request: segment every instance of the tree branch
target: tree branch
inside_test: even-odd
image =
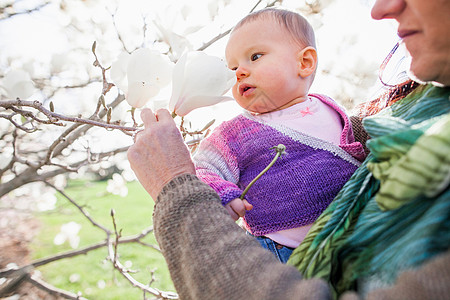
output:
[[[5,13],[5,9],[4,9],[0,12],[4,14],[3,16],[0,16],[0,21],[2,21],[15,16],[32,13],[40,10],[52,2],[49,1],[37,6],[34,8],[22,11],[9,13]]]
[[[200,47],[196,50],[198,51],[202,51],[209,47],[216,42],[226,36],[231,32],[234,27],[233,27],[213,38],[209,41],[205,43]],[[252,13],[256,8],[262,1],[263,0],[258,0],[258,1],[249,12],[250,13]],[[276,0],[271,3],[266,5],[266,7],[270,7],[274,6],[277,2],[281,2],[281,0]]]
[[[0,277],[5,277],[9,278],[25,272],[29,273],[34,269],[39,267],[62,259],[69,258],[77,256],[88,253],[94,250],[104,247],[108,245],[108,241],[104,240],[99,242],[95,244],[90,245],[83,248],[65,252],[54,255],[49,257],[36,260],[28,264],[16,269],[11,268],[7,268],[0,270]],[[149,226],[148,228],[144,229],[141,233],[121,238],[118,241],[119,244],[140,243],[143,238],[144,238],[153,231],[153,226]],[[151,247],[154,249],[160,252],[159,248],[155,247]]]
[[[79,300],[87,300],[87,299],[81,296],[81,293],[77,294],[72,293],[68,291],[57,288],[42,280],[35,275],[31,275],[31,276],[26,277],[26,280],[32,284],[40,289],[45,291],[53,295],[62,297],[66,299]]]
[[[118,259],[117,250],[118,242],[120,239],[120,232],[117,231],[117,228],[114,215],[114,210],[111,210],[111,214],[116,240],[114,243],[108,243],[108,259],[112,262],[115,269],[135,287],[139,288],[145,293],[149,293],[153,295],[158,299],[178,299],[178,295],[176,293],[160,291],[160,290],[153,288],[138,281],[131,276],[130,271],[122,265]]]
[[[137,128],[124,126],[113,124],[100,120],[96,120],[92,117],[88,119],[84,119],[80,117],[70,117],[60,114],[51,111],[44,107],[43,104],[38,101],[29,101],[17,99],[15,100],[0,100],[0,107],[3,107],[5,109],[9,109],[25,117],[30,117],[39,123],[46,124],[51,124],[59,126],[62,126],[63,124],[59,122],[60,120],[70,122],[95,126],[101,127],[109,129],[117,129],[123,131],[135,131]],[[44,114],[47,118],[47,120],[39,119],[30,111],[19,109],[16,107],[23,107],[23,106],[32,108]],[[17,127],[23,130],[23,127],[18,127],[16,123],[12,123]],[[12,122],[11,118],[6,118]],[[4,117],[4,115],[0,115],[0,117]]]

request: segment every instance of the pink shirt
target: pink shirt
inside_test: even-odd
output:
[[[307,100],[282,110],[254,116],[256,118],[269,124],[286,126],[299,132],[325,140],[337,145],[340,145],[340,138],[343,128],[342,122],[339,115],[334,109],[313,96],[309,96]],[[305,226],[279,231],[265,235],[280,244],[293,248],[298,247],[303,240],[312,225],[311,224]]]

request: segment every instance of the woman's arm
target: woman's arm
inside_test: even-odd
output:
[[[155,235],[168,264],[172,279],[181,299],[327,299],[331,298],[327,284],[320,280],[302,280],[300,273],[293,267],[279,263],[272,254],[261,247],[257,241],[247,235],[229,216],[221,204],[218,196],[209,186],[202,182],[194,175],[185,174],[177,177],[164,187],[156,202],[154,217]]]

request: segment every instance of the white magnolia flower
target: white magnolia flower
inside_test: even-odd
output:
[[[100,289],[104,289],[106,286],[106,282],[103,280],[99,280],[97,283],[97,287]]]
[[[236,80],[235,72],[231,71],[226,65],[224,61],[217,57],[208,55],[203,52],[197,51],[192,51],[184,54],[176,64],[173,73],[172,92],[172,96],[169,103],[169,109],[176,113],[177,115],[184,116],[196,108],[213,105],[231,98],[222,96],[235,84]]]
[[[7,73],[3,79],[2,85],[6,92],[8,98],[14,98],[26,99],[34,93],[35,89],[34,85],[31,79],[29,74],[23,70],[15,69],[17,70],[12,70]]]
[[[54,239],[54,244],[56,245],[60,245],[64,243],[65,241],[69,241],[70,246],[74,249],[78,247],[80,241],[80,237],[78,235],[79,230],[80,232],[81,226],[81,225],[75,222],[72,221],[70,222],[62,225],[61,228],[60,233],[57,234]]]
[[[122,197],[126,197],[128,193],[128,189],[126,186],[126,182],[123,177],[119,174],[118,173],[114,173],[112,177],[112,179],[108,180],[107,189],[108,192],[114,194],[114,195],[118,195]]]
[[[72,283],[79,282],[81,278],[81,275],[77,273],[74,273],[69,276],[69,281]]]
[[[162,20],[158,17],[152,22],[158,30],[160,38],[168,45],[169,45],[171,50],[168,54],[173,61],[177,61],[180,57],[185,51],[191,51],[193,47],[192,45],[186,37],[190,33],[186,32],[181,33],[183,34],[178,34],[171,29],[171,26],[166,26]]]
[[[39,200],[36,204],[38,211],[46,211],[53,210],[55,207],[57,200],[56,196],[54,191],[48,191],[40,195]]]
[[[128,90],[127,71],[127,70],[129,59],[131,55],[126,52],[122,52],[117,59],[112,65],[110,71],[110,73],[111,79],[116,86],[126,94]]]
[[[112,64],[111,71],[111,78],[115,85],[125,93],[127,102],[135,108],[139,108],[145,105],[150,99],[158,94],[161,88],[169,84],[172,74],[173,65],[168,58],[157,51],[142,48],[137,50],[130,55],[126,53],[120,55],[117,61]]]
[[[52,73],[58,73],[62,72],[65,68],[67,64],[67,55],[66,53],[62,54],[63,53],[58,53],[53,55],[50,62],[51,70]]]

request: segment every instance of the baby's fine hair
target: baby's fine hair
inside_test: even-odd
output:
[[[233,30],[235,30],[249,22],[262,18],[271,17],[275,20],[290,33],[293,39],[298,42],[304,47],[311,46],[316,48],[315,36],[314,31],[312,27],[306,19],[298,13],[283,9],[270,8],[266,8],[252,13],[248,15],[239,21],[236,25]]]

